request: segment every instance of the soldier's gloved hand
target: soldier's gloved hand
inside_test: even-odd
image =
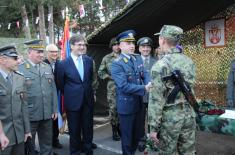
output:
[[[231,108],[235,106],[234,105],[233,100],[227,100],[227,107]]]

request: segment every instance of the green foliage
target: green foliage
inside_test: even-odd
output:
[[[61,10],[64,10],[66,6],[70,9],[69,13],[72,21],[75,21],[79,24],[71,30],[75,33],[79,32],[89,34],[99,27],[99,26],[118,13],[125,5],[125,0],[103,0],[103,4],[104,8],[102,10],[98,3],[94,0],[0,0],[0,22],[1,26],[0,31],[0,36],[5,37],[14,37],[18,38],[20,37],[24,37],[22,26],[23,23],[21,15],[21,8],[24,4],[26,7],[27,15],[29,20],[29,24],[31,32],[32,37],[36,37],[39,32],[39,24],[35,24],[36,17],[38,17],[38,12],[37,7],[40,3],[44,5],[45,23],[47,29],[48,25],[47,17],[48,11],[48,6],[53,6],[53,12],[55,35],[59,35],[63,29],[64,25],[64,20],[61,14]],[[79,5],[83,4],[85,9],[86,15],[84,18],[80,18],[79,11]],[[20,23],[20,28],[17,28],[16,23],[18,20]],[[8,23],[11,23],[11,27],[8,31]]]

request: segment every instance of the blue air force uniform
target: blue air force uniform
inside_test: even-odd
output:
[[[139,130],[140,120],[140,112],[142,105],[142,98],[145,94],[145,85],[150,81],[149,76],[145,69],[144,70],[143,62],[140,55],[135,54],[133,55],[129,55],[122,51],[119,57],[115,60],[113,62],[111,66],[111,75],[114,80],[116,85],[117,99],[117,111],[119,115],[120,121],[120,125],[122,136],[121,135],[122,146],[122,150],[124,155],[133,155],[137,147],[140,136]],[[116,38],[120,41],[119,42],[123,41],[128,42],[135,42],[134,36],[129,34],[134,31],[126,31],[122,33]]]

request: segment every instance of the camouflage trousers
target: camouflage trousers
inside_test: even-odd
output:
[[[191,107],[187,104],[179,104],[181,105],[176,105],[168,107],[164,107],[163,112],[161,125],[159,133],[159,155],[173,155],[177,154],[182,155],[194,155],[195,153],[195,138],[196,126],[195,113]]]
[[[109,113],[110,121],[112,126],[118,126],[119,124],[119,120],[117,111],[116,100],[116,96],[115,92],[108,92],[107,95],[107,99],[109,106]]]

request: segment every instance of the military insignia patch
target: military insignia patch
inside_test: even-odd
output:
[[[25,66],[26,69],[30,69],[30,64],[28,63],[26,63]]]
[[[32,84],[32,79],[29,77],[25,77],[25,82],[27,86],[31,86]]]
[[[128,59],[127,58],[123,58],[124,62],[127,63],[128,63]]]
[[[133,33],[129,33],[128,36],[133,38],[134,36],[134,34]]]

